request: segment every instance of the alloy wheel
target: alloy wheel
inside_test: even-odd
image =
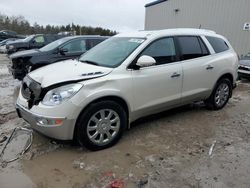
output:
[[[93,115],[91,117],[88,122],[87,127],[87,134],[89,139],[95,144],[100,146],[105,145],[109,143],[115,138],[119,131],[120,127],[120,118],[119,116],[114,110],[110,109],[102,109],[97,112]]]
[[[230,93],[230,91],[229,86],[225,83],[221,83],[223,84],[220,84],[216,91],[215,96],[215,102],[218,107],[220,107],[224,105],[227,101],[229,97]]]

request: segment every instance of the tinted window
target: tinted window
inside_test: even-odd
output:
[[[84,40],[75,40],[71,42],[70,42],[63,47],[63,49],[67,49],[68,52],[67,53],[81,52],[85,52],[86,50],[86,41]]]
[[[45,51],[43,52],[48,51],[49,51],[54,49],[58,47],[64,43],[65,43],[70,39],[66,38],[62,38],[62,39],[57,40],[51,43],[50,43],[42,48],[40,48],[40,51]]]
[[[225,41],[223,39],[214,37],[206,37],[209,42],[213,48],[216,53],[218,53],[228,50],[229,48]]]
[[[92,48],[101,42],[105,40],[103,39],[89,39],[88,42],[89,44],[89,48]]]
[[[155,41],[151,44],[143,51],[141,55],[147,55],[153,57],[156,61],[156,65],[168,63],[176,61],[176,52],[173,38],[166,38]]]
[[[243,57],[242,60],[250,60],[250,53],[249,53]]]
[[[46,38],[49,43],[55,41],[57,39],[56,36],[52,35],[46,35]]]
[[[28,42],[32,40],[34,36],[35,35],[31,35],[22,40],[25,42]]]
[[[202,53],[205,57],[205,55],[209,55],[210,53],[207,48],[206,46],[200,37],[198,37],[200,45],[202,50]]]
[[[208,55],[209,53],[205,45],[202,40],[198,37],[192,36],[185,36],[181,37],[178,37],[179,44],[180,46],[181,56],[181,60],[186,60],[200,57]]]

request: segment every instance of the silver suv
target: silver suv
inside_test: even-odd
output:
[[[24,79],[16,105],[18,114],[36,130],[50,137],[62,140],[70,140],[75,139],[81,144],[92,150],[97,150],[113,146],[120,138],[124,130],[130,127],[130,123],[138,118],[197,101],[203,101],[211,109],[218,110],[225,106],[232,95],[232,90],[236,84],[238,61],[237,55],[227,40],[223,37],[211,31],[196,29],[172,29],[159,31],[144,31],[132,33],[119,34],[101,43],[76,60],[67,60],[35,70],[28,75]]]

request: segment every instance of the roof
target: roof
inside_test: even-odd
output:
[[[146,8],[151,6],[164,2],[169,0],[157,0],[155,1],[154,1],[145,5]]]
[[[217,34],[213,31],[203,29],[187,28],[177,28],[175,29],[155,30],[151,31],[141,31],[126,33],[122,33],[115,36],[118,37],[129,37],[146,38],[153,38],[161,36],[167,36],[184,35],[203,35],[214,36]]]
[[[109,36],[105,36],[95,35],[76,35],[72,36],[67,36],[63,38],[72,38],[70,39],[79,38],[109,38]]]

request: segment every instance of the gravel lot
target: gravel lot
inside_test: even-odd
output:
[[[94,152],[64,143],[56,143],[36,133],[33,134],[34,138],[31,148],[21,159],[0,167],[0,188],[7,188],[58,188],[82,188],[117,187],[140,188],[145,187],[149,188],[166,187],[209,187],[223,188],[232,187],[239,188],[250,187],[250,85],[246,80],[239,83],[229,104],[222,111],[207,111],[201,103],[172,110],[145,118],[134,123],[129,131],[125,132],[124,136],[116,146],[102,151]],[[17,117],[14,107],[14,102],[17,95],[20,82],[16,81],[8,74],[7,67],[8,60],[5,55],[0,55],[0,142],[4,136],[9,136],[12,130],[18,126],[29,126],[25,122]],[[9,155],[19,153],[22,142],[14,138]],[[209,148],[215,143],[211,156],[209,156]],[[6,141],[0,144],[1,151]]]

